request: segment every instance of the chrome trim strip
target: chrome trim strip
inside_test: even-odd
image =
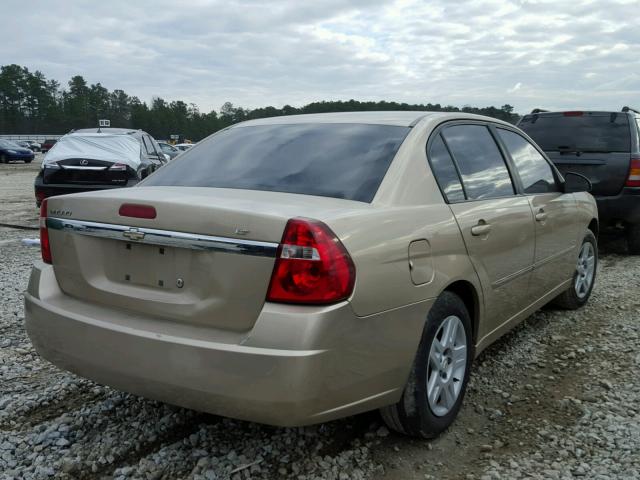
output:
[[[527,273],[533,272],[533,266],[529,266],[500,279],[496,281],[491,284],[492,288],[497,288],[502,286],[514,280]]]
[[[110,167],[104,166],[71,166],[59,165],[60,168],[64,170],[90,170],[101,171],[106,170]]]
[[[564,249],[544,259],[540,260],[533,265],[534,269],[536,269],[550,262],[555,260],[560,257],[576,249],[576,245],[572,246]]]
[[[537,262],[531,266],[525,268],[511,274],[496,281],[491,284],[492,288],[497,288],[502,286],[506,284],[527,273],[529,273],[550,262],[557,259],[557,258],[566,254],[575,249],[575,245],[574,245]]]
[[[46,220],[47,227],[53,230],[60,230],[70,233],[116,240],[128,242],[198,250],[215,251],[265,257],[276,257],[278,243],[229,238],[147,228],[68,219],[49,217]]]

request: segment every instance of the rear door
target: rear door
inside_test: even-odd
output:
[[[539,151],[524,137],[513,130],[502,128],[494,128],[511,160],[518,175],[522,192],[527,196],[534,214],[536,238],[534,268],[531,278],[530,292],[533,299],[540,298],[570,278],[575,264],[575,250],[578,234],[575,199],[572,194],[561,193],[561,186],[551,166]]]
[[[631,127],[628,114],[621,112],[557,112],[526,115],[520,122],[518,126],[526,132],[546,153],[550,159],[563,174],[569,171],[580,173],[588,177],[593,185],[592,193],[596,196],[610,196],[618,194],[622,190],[628,174],[631,154]]]
[[[461,230],[469,255],[481,281],[485,300],[485,313],[486,321],[481,324],[480,338],[492,332],[519,312],[529,304],[528,285],[533,262],[535,237],[532,212],[527,199],[516,195],[514,185],[504,159],[488,127],[480,123],[468,124],[453,124],[442,129],[438,138],[434,139],[430,147],[430,161]],[[460,188],[454,182],[445,187],[439,165],[448,161],[450,155],[461,180]]]

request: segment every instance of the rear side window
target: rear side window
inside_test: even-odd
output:
[[[220,132],[188,150],[151,176],[142,185],[212,187],[272,191],[332,197],[367,202],[371,202],[389,166],[410,128],[397,126],[357,124],[286,124],[282,125],[262,125],[232,128]]]
[[[499,128],[497,130],[500,137],[513,160],[523,185],[524,192],[528,194],[554,192],[558,191],[555,178],[551,167],[538,150],[523,137],[517,133]]]
[[[459,177],[452,159],[440,135],[438,135],[431,144],[428,156],[432,170],[440,187],[448,202],[453,203],[465,200],[464,192]]]
[[[442,134],[461,173],[464,186],[467,196],[471,200],[503,197],[514,195],[514,189],[508,169],[495,141],[486,126],[480,125],[456,125],[443,129]]]
[[[526,115],[518,125],[523,130],[545,151],[610,152],[630,152],[631,141],[628,114],[614,112],[610,113],[566,112],[568,113]]]
[[[151,138],[145,135],[142,137],[144,145],[147,155],[151,155],[155,156],[156,154]]]

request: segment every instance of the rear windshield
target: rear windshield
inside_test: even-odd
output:
[[[549,151],[612,152],[630,152],[630,131],[627,114],[621,113],[594,113],[584,112],[583,114],[569,116],[561,113],[548,115],[525,115],[518,126],[522,129],[544,150]]]
[[[181,186],[229,188],[272,191],[332,197],[367,202],[372,200],[391,162],[410,128],[384,125],[348,124],[290,124],[286,125],[266,125],[232,128],[221,132],[201,142],[181,155],[149,177],[142,185],[149,186]]]

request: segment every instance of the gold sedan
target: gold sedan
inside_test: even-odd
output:
[[[564,308],[578,308],[587,302],[594,284],[597,264],[597,211],[586,178],[571,173],[563,178],[536,145],[515,126],[493,119],[460,113],[409,112],[354,112],[269,118],[238,124],[208,137],[133,188],[77,194],[47,199],[41,210],[42,262],[35,264],[25,298],[27,330],[39,354],[60,367],[115,388],[178,405],[232,417],[283,426],[312,424],[379,408],[389,427],[413,436],[432,437],[446,429],[458,414],[474,357],[534,311],[553,300]]]

